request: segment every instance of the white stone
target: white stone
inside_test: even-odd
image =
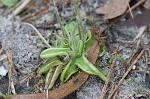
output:
[[[6,76],[7,72],[9,71],[3,67],[5,66],[0,66],[0,76]]]

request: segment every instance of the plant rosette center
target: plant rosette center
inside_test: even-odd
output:
[[[104,74],[97,68],[92,64],[91,64],[85,56],[85,55],[88,51],[92,45],[95,39],[93,39],[92,35],[89,29],[85,31],[82,26],[83,25],[79,25],[78,22],[71,21],[73,22],[70,22],[63,28],[65,32],[66,36],[65,37],[67,38],[58,39],[56,42],[55,46],[52,48],[45,49],[45,50],[41,52],[40,57],[43,58],[47,58],[47,59],[38,70],[38,74],[47,74],[47,75],[46,79],[50,79],[51,80],[46,80],[46,83],[49,83],[49,86],[46,87],[49,89],[51,89],[54,84],[54,83],[58,77],[59,73],[60,75],[60,79],[63,83],[64,82],[68,81],[71,76],[79,71],[79,69],[80,69],[89,74],[97,75],[101,79],[105,82],[106,78]],[[52,69],[54,69],[55,67],[55,72],[51,73]],[[65,59],[67,56],[68,58],[64,63],[64,58]],[[63,60],[60,60],[60,57],[61,57]],[[48,82],[49,81],[51,82]]]

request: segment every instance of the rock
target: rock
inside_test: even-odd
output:
[[[8,71],[8,70],[3,67],[5,66],[0,66],[0,76],[3,76],[1,77],[5,76],[6,76],[6,75]]]

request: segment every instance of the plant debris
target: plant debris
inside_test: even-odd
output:
[[[122,0],[124,1],[118,0],[109,0],[106,2],[107,3],[103,5],[105,6],[97,8],[95,11],[97,14],[104,14],[104,19],[111,19],[117,17],[121,15],[126,11],[128,7],[128,2],[129,4],[130,0]]]

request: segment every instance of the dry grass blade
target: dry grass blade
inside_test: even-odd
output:
[[[9,18],[9,20],[13,18],[15,16],[25,7],[27,7],[25,6],[31,2],[29,1],[33,1],[31,0],[26,0],[15,10]]]
[[[130,12],[131,17],[134,18],[131,8],[128,1],[126,0],[127,6],[128,4],[128,9]]]
[[[140,38],[143,34],[147,27],[148,26],[143,26],[139,28],[139,31],[137,35],[134,39],[133,41],[135,41]]]
[[[48,8],[44,8],[39,11],[35,13],[29,15],[23,16],[21,17],[21,21],[26,21],[26,22],[33,18],[42,16],[43,15],[47,13],[49,13],[49,9]]]
[[[16,94],[16,93],[13,81],[12,76],[13,76],[12,72],[13,73],[12,71],[13,67],[12,55],[10,51],[7,51],[6,53],[9,63],[8,71],[9,79],[8,93],[12,93],[11,92],[14,94]]]
[[[105,85],[103,87],[101,94],[100,99],[103,99],[106,93],[106,89],[108,85],[112,72],[113,68],[115,65],[116,60],[119,48],[118,48],[116,52],[112,63],[109,70],[106,81],[105,80]]]
[[[21,23],[27,25],[33,28],[41,39],[42,39],[42,42],[43,40],[45,44],[49,47],[51,47],[44,37],[42,35],[32,24],[28,23]]]

